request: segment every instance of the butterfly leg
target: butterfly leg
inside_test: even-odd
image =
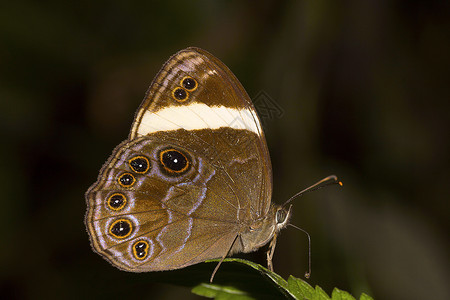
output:
[[[275,233],[273,238],[270,243],[269,248],[269,249],[267,252],[267,265],[269,270],[272,271],[273,271],[273,267],[272,260],[274,253],[276,244],[277,234]]]
[[[215,275],[220,266],[226,257],[227,257],[236,241],[239,236],[240,235],[236,235],[236,236],[233,241],[227,252],[225,254],[220,260],[218,264],[216,266],[210,278],[210,283],[212,283]]]

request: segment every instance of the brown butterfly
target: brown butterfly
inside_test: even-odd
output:
[[[178,269],[214,258],[223,258],[234,253],[254,251],[271,241],[271,247],[268,253],[268,266],[272,268],[271,260],[278,231],[287,225],[291,212],[290,207],[271,204],[272,184],[272,174],[270,158],[261,125],[251,100],[238,80],[224,64],[208,52],[197,48],[188,48],[177,53],[166,62],[153,81],[135,117],[129,137],[116,148],[101,170],[97,182],[90,187],[86,194],[87,205],[86,224],[93,249],[116,267],[125,271],[142,272]],[[335,177],[329,178],[324,181],[336,181]]]

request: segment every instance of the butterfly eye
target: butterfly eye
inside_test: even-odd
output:
[[[194,91],[197,87],[197,81],[191,77],[184,77],[181,82],[181,84],[186,90],[190,91]]]
[[[146,173],[150,168],[150,164],[148,158],[144,156],[136,156],[129,160],[129,163],[130,167],[134,172],[142,174]]]
[[[132,222],[126,219],[119,219],[112,223],[109,229],[109,233],[116,238],[122,239],[127,237],[131,234],[132,230]]]
[[[176,101],[180,102],[184,102],[188,97],[188,93],[185,89],[181,88],[177,88],[173,91],[172,95]]]
[[[279,209],[278,211],[277,209],[276,216],[276,222],[277,224],[281,224],[285,222],[287,215],[286,211],[283,209]]]
[[[122,194],[118,193],[114,193],[108,198],[107,203],[109,208],[114,211],[118,211],[124,208],[127,202],[126,197]]]
[[[181,152],[175,149],[170,148],[165,150],[161,151],[159,156],[160,160],[160,162],[163,166],[165,170],[172,174],[181,174],[188,170],[189,165],[189,161],[187,157]]]
[[[134,184],[136,180],[134,176],[132,174],[128,173],[125,173],[119,176],[121,177],[118,178],[118,182],[121,186],[126,187],[130,187]]]
[[[139,241],[135,243],[134,243],[132,247],[133,251],[133,254],[136,259],[141,260],[145,259],[148,255],[149,251],[149,243],[146,241]]]

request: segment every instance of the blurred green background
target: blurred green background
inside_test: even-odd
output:
[[[234,71],[252,98],[263,90],[283,111],[283,115],[265,121],[265,131],[272,158],[274,177],[274,202],[282,203],[290,196],[324,176],[335,174],[344,182],[344,188],[330,187],[295,200],[292,223],[308,231],[312,237],[312,285],[319,284],[329,294],[334,286],[358,296],[363,291],[379,299],[450,299],[449,240],[450,158],[449,119],[449,3],[445,1],[315,1],[77,1],[17,1],[0,4],[0,127],[3,141],[0,152],[2,158],[0,227],[8,230],[2,233],[0,252],[1,295],[10,298],[130,298],[147,299],[196,298],[188,289],[154,282],[155,275],[125,273],[114,268],[91,250],[83,222],[85,207],[84,193],[96,179],[99,170],[116,145],[126,138],[134,116],[148,86],[166,59],[177,51],[189,46],[201,47],[218,57]],[[286,278],[290,273],[301,278],[307,268],[307,240],[302,232],[286,228],[279,238],[274,261],[275,270]],[[264,264],[264,249],[257,254],[244,257]]]

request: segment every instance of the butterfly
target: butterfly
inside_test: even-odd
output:
[[[142,272],[178,269],[211,259],[223,258],[234,253],[252,252],[271,241],[267,264],[272,268],[271,260],[278,232],[287,225],[292,209],[271,203],[272,189],[272,171],[269,153],[260,120],[248,95],[238,80],[225,64],[206,51],[198,48],[188,48],[178,52],[167,61],[156,76],[136,114],[128,139],[118,145],[100,171],[97,181],[86,191],[87,210],[85,222],[93,249],[116,267],[125,271]]]

